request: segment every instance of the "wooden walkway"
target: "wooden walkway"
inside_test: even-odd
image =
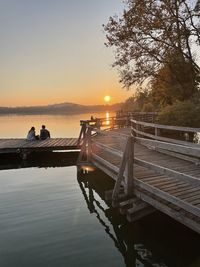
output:
[[[26,139],[0,139],[0,153],[24,153],[37,152],[63,150],[73,150],[78,149],[77,142],[78,144],[78,139],[76,138],[49,138],[51,139],[29,141]]]
[[[166,175],[135,164],[134,175],[134,180],[135,188],[134,192],[136,196],[163,212],[200,233],[200,167],[195,165],[192,163],[157,152],[135,143],[135,157],[146,162],[152,163],[154,165],[162,166],[162,167],[194,177],[199,180],[199,185],[198,185],[176,178],[172,175]],[[119,142],[118,138],[105,136],[96,136],[93,145],[93,150],[95,152],[92,156],[92,163],[116,180],[118,175],[121,161],[120,157],[112,154],[100,147],[97,143],[102,144],[117,150],[123,152],[125,147],[126,139],[124,138]],[[125,134],[124,130],[118,130],[117,132]]]
[[[124,156],[127,149],[127,141],[131,134],[131,128],[111,129],[109,131],[93,130],[96,134],[92,136],[87,146],[87,152],[89,155],[89,161],[98,168],[107,174],[116,181],[114,191],[118,187],[117,192],[111,192],[111,199],[118,200],[117,204],[122,213],[126,214],[128,220],[133,221],[157,209],[197,232],[200,233],[200,167],[199,163],[200,149],[199,145],[190,144],[186,146],[168,143],[163,143],[158,140],[158,147],[154,147],[157,141],[148,139],[139,138],[135,138],[134,149],[134,159],[131,160],[131,164],[129,162],[131,158],[129,154],[124,161]],[[182,149],[180,154],[160,148],[162,145],[170,148],[171,145],[174,150]],[[131,175],[128,173],[131,165],[133,166],[131,181],[127,177]],[[123,189],[128,186],[131,187],[128,193]],[[189,151],[187,157],[182,151]],[[137,211],[142,211],[139,216],[137,216]],[[181,145],[187,142],[180,141]]]

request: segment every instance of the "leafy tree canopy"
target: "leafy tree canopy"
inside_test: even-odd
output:
[[[115,48],[115,61],[113,65],[119,69],[121,80],[125,87],[130,88],[133,84],[138,88],[148,84],[153,91],[154,97],[158,97],[154,91],[159,88],[165,100],[161,99],[168,104],[174,100],[169,98],[172,91],[176,101],[177,100],[183,101],[192,97],[198,92],[200,69],[196,61],[197,59],[194,52],[194,45],[198,47],[200,44],[200,25],[199,21],[200,15],[198,1],[186,0],[126,0],[124,10],[122,16],[112,16],[104,27],[106,33],[107,41],[106,46]]]
[[[186,101],[182,102],[178,101],[172,105],[167,106],[164,108],[162,110],[159,114],[158,118],[157,119],[159,124],[175,125],[179,126],[192,127],[200,127],[200,115],[199,117],[200,109],[200,103],[196,103],[196,105],[191,101]]]

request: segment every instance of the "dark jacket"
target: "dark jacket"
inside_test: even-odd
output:
[[[42,140],[46,140],[44,139],[50,138],[50,132],[46,129],[41,129],[40,132],[40,139]]]

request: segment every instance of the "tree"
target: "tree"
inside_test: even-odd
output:
[[[175,55],[171,54],[169,59],[170,65],[166,64],[159,70],[157,74],[151,82],[151,91],[154,102],[158,104],[161,107],[165,107],[163,106],[170,105],[177,101],[184,101],[191,98],[191,96],[198,96],[191,89],[192,76],[190,69],[190,62],[186,60],[183,64],[179,64],[179,58]],[[200,83],[200,76],[196,74],[196,84]]]
[[[196,4],[195,10],[198,12],[199,10],[200,12],[200,0],[198,0]]]
[[[106,33],[107,41],[106,46],[115,48],[115,61],[113,65],[119,69],[121,80],[125,87],[129,88],[133,85],[139,88],[142,85],[149,83],[153,86],[153,81],[157,83],[163,79],[163,75],[164,69],[169,76],[165,83],[166,87],[167,81],[171,81],[167,87],[171,87],[172,81],[174,86],[173,90],[177,90],[181,100],[185,100],[192,97],[197,93],[199,84],[199,77],[200,69],[196,62],[194,50],[194,44],[200,46],[200,32],[198,4],[193,1],[187,0],[126,0],[125,8],[122,17],[110,17],[108,24],[103,26]]]
[[[123,111],[138,111],[138,106],[136,100],[137,99],[133,96],[130,97],[123,103],[122,108]]]
[[[138,112],[142,111],[147,112],[157,111],[158,109],[158,107],[154,104],[152,102],[152,96],[150,91],[150,93],[146,90],[139,89],[141,90],[137,90],[134,96],[130,97],[123,103],[122,108],[125,111],[129,111]]]
[[[199,117],[200,109],[200,103],[196,103],[196,105],[195,106],[193,102],[189,101],[179,102],[179,101],[171,105],[167,106],[164,108],[162,110],[159,114],[158,119],[157,117],[158,123],[170,125],[184,126],[187,127],[200,127],[200,115]]]

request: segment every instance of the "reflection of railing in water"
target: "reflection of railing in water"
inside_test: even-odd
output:
[[[80,172],[79,175],[78,182],[83,195],[90,213],[94,213],[100,224],[103,226],[106,233],[112,240],[124,259],[124,261],[127,267],[138,266],[135,264],[141,264],[145,266],[153,266],[166,267],[165,263],[156,262],[153,258],[151,250],[146,249],[144,245],[140,243],[136,244],[134,239],[128,238],[129,239],[124,238],[124,229],[128,225],[126,221],[120,216],[120,218],[116,219],[116,210],[109,206],[108,205],[108,209],[104,208],[100,201],[95,198],[95,195],[99,196],[103,202],[104,201],[102,197],[100,192],[97,192],[91,184],[90,180],[85,177],[87,176],[81,177]],[[86,189],[89,189],[87,194]],[[95,177],[91,177],[92,180]],[[108,220],[106,222],[105,218]]]

